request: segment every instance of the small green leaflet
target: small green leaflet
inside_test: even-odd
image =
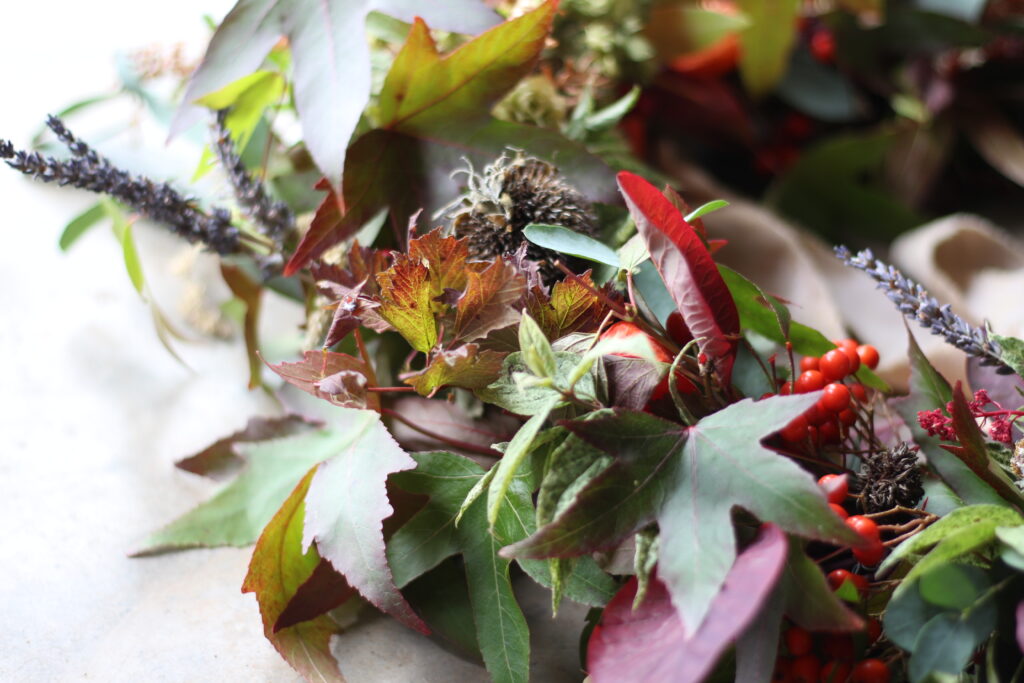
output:
[[[109,214],[103,202],[97,202],[69,222],[63,231],[59,239],[59,246],[62,251],[68,251],[73,244],[92,227]]]
[[[620,265],[619,255],[611,248],[591,237],[562,226],[539,224],[532,224],[523,229],[523,235],[531,242],[541,247],[594,262],[604,264],[617,269]]]
[[[1001,359],[1005,363],[1020,377],[1024,377],[1024,340],[1013,337],[1003,336],[992,333],[991,338],[998,343],[1001,349]]]
[[[113,231],[122,247],[123,257],[125,267],[133,286],[139,294],[144,296],[145,280],[132,233],[132,224],[125,216],[123,212],[117,204],[111,200],[105,199],[101,201],[107,215],[111,219]]]
[[[720,199],[710,201],[695,209],[685,216],[686,223],[690,223],[708,214],[728,206],[730,202]]]
[[[550,413],[561,401],[561,397],[555,395],[546,406],[531,417],[517,432],[506,449],[502,457],[494,467],[496,471],[489,485],[487,504],[487,519],[492,528],[497,520],[508,489],[516,473],[529,453],[537,435],[544,425]]]

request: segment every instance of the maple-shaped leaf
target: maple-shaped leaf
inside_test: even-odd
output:
[[[817,393],[758,401],[744,400],[700,420],[695,426],[681,426],[644,413],[617,410],[595,419],[567,421],[561,424],[586,441],[615,457],[615,462],[578,492],[575,502],[531,537],[502,550],[505,557],[571,556],[609,547],[654,520],[659,524],[659,575],[669,588],[680,615],[690,629],[699,627],[737,555],[731,517],[733,508],[740,507],[792,534],[844,545],[863,545],[863,541],[828,508],[826,499],[813,478],[791,460],[762,446],[760,442],[815,404]]]
[[[532,288],[527,299],[527,311],[540,327],[548,338],[554,340],[575,332],[594,332],[607,313],[607,307],[595,292],[599,289],[592,281],[590,270],[580,275],[569,276],[555,284],[549,297],[539,288]]]
[[[242,593],[255,592],[262,617],[265,635],[285,660],[307,680],[344,683],[344,679],[329,646],[330,638],[338,630],[337,625],[325,614],[284,628],[274,627],[299,589],[314,573],[321,561],[314,547],[304,551],[302,545],[302,529],[304,517],[304,500],[315,470],[310,470],[300,481],[263,530],[256,545],[242,589]]]
[[[422,371],[403,380],[411,385],[423,396],[430,396],[443,386],[453,386],[471,389],[482,389],[495,381],[501,372],[504,359],[507,354],[491,350],[481,350],[477,344],[470,343],[463,345],[452,351],[444,351],[434,354],[429,365]]]
[[[365,378],[367,374],[366,364],[360,359],[341,353],[314,350],[305,352],[303,360],[298,362],[284,362],[277,364],[269,364],[270,368],[287,382],[312,395],[343,407],[367,408],[373,410],[380,410],[379,396],[366,390]],[[363,382],[358,381],[360,377],[364,378]]]
[[[698,629],[687,628],[674,607],[668,589],[656,576],[652,576],[643,601],[637,609],[632,608],[638,589],[637,577],[631,578],[606,607],[590,638],[587,650],[588,673],[595,683],[627,681],[672,681],[676,683],[699,683],[709,674],[720,656],[755,617],[781,576],[788,552],[787,538],[776,526],[768,524],[757,539],[741,553],[731,568],[704,621]]]
[[[461,193],[460,181],[451,175],[454,170],[465,167],[466,159],[479,169],[511,147],[554,162],[568,181],[592,200],[614,201],[614,187],[607,167],[578,143],[572,142],[556,131],[497,120],[490,116],[491,108],[523,77],[531,72],[546,40],[557,3],[549,0],[534,10],[486,32],[446,56],[440,55],[425,23],[417,20],[386,78],[379,100],[380,127],[361,136],[347,152],[341,202],[346,212],[324,209],[325,219],[306,233],[284,270],[289,276],[329,247],[351,236],[383,207],[389,208],[393,225],[403,232],[411,215],[423,208],[428,214],[448,204]]]
[[[236,445],[246,463],[238,476],[213,497],[150,536],[135,554],[142,555],[171,550],[197,547],[244,546],[253,544],[295,485],[310,467],[331,457],[345,437],[333,429],[322,429],[284,438],[256,443]]]
[[[504,328],[516,323],[520,317],[516,304],[520,301],[525,291],[526,278],[506,259],[499,258],[480,272],[466,272],[467,279],[465,289],[457,303],[454,336],[456,340],[471,341],[484,337],[492,331]]]
[[[334,186],[339,185],[349,140],[369,99],[371,82],[370,50],[365,33],[365,21],[369,12],[378,11],[410,23],[417,16],[423,16],[438,28],[459,33],[475,34],[494,25],[500,18],[479,0],[448,0],[444,2],[414,3],[400,0],[239,0],[222,22],[210,42],[202,62],[191,78],[184,97],[184,104],[172,125],[172,135],[199,120],[202,110],[192,104],[202,96],[218,90],[258,69],[273,46],[283,37],[288,38],[292,58],[295,101],[303,131],[303,139],[318,166]]]
[[[410,240],[408,247],[408,256],[411,260],[422,263],[428,268],[431,286],[430,292],[432,300],[440,297],[449,289],[460,291],[466,287],[468,273],[466,261],[469,257],[469,248],[468,239],[458,239],[452,236],[444,237],[440,228],[436,228],[423,236]]]
[[[437,342],[437,327],[434,314],[431,278],[428,267],[421,262],[406,255],[399,255],[391,269],[377,275],[382,303],[379,310],[381,317],[391,324],[409,343],[416,351],[429,352]]]
[[[386,558],[382,521],[393,514],[385,485],[388,475],[415,467],[415,461],[399,447],[380,420],[380,415],[374,411],[340,409],[338,426],[344,426],[343,438],[336,441],[331,457],[320,465],[310,484],[306,499],[306,514],[302,538],[305,547],[315,542],[319,553],[365,598],[379,609],[412,628],[429,634],[429,629],[413,611],[395,585]]]
[[[621,191],[639,232],[645,240],[651,257],[687,327],[697,341],[699,349],[715,364],[724,385],[729,385],[740,329],[738,312],[729,290],[708,250],[693,227],[687,223],[681,212],[659,191],[643,178],[628,172],[620,172],[617,177]]]
[[[478,644],[486,666],[493,680],[507,682],[526,681],[529,673],[529,638],[528,627],[511,588],[509,573],[510,562],[500,557],[497,552],[503,544],[527,536],[533,529],[533,509],[529,490],[523,480],[516,478],[505,494],[506,503],[501,509],[491,532],[487,521],[484,496],[478,497],[455,523],[468,493],[482,481],[486,471],[470,459],[446,452],[412,454],[418,464],[416,470],[395,474],[390,480],[403,490],[429,496],[429,502],[388,541],[388,558],[398,585],[403,586],[458,552],[462,554],[468,583]],[[614,584],[590,558],[584,558],[567,582],[566,595],[585,604],[601,605],[610,597]],[[546,563],[525,561],[522,565],[529,575],[545,585],[551,585]]]

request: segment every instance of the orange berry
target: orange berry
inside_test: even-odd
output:
[[[801,359],[799,365],[801,372],[812,370],[819,370],[819,357],[807,356]]]
[[[862,363],[870,369],[875,369],[878,365],[880,358],[878,350],[874,346],[868,345],[862,345],[857,347],[856,351]]]
[[[816,370],[810,370],[802,373],[797,379],[794,385],[794,393],[808,393],[822,389],[826,385],[826,380],[822,373]]]
[[[851,393],[847,386],[838,382],[834,382],[827,385],[824,389],[824,393],[821,402],[822,406],[831,413],[838,414],[849,407],[851,399]]]
[[[838,418],[840,423],[846,426],[850,426],[856,423],[857,419],[857,414],[853,410],[847,409],[842,411],[838,414]]]
[[[790,679],[795,683],[818,683],[820,674],[821,665],[817,657],[812,654],[807,654],[793,660],[790,670]]]
[[[891,679],[891,673],[887,665],[879,659],[872,658],[863,660],[855,665],[851,674],[851,679],[852,683],[888,683]]]
[[[845,501],[848,494],[848,483],[846,475],[826,474],[818,479],[818,485],[826,492],[827,500],[831,503],[840,504]]]
[[[856,398],[856,400],[862,403],[866,402],[868,399],[867,391],[863,384],[855,383],[850,386],[851,394]]]
[[[787,650],[791,656],[798,657],[804,655],[809,654],[813,648],[813,640],[811,634],[804,629],[798,626],[793,626],[786,631],[784,635]]]
[[[845,520],[849,517],[849,513],[840,505],[833,503],[829,503],[829,507],[841,518]]]
[[[802,442],[806,437],[808,432],[808,424],[806,419],[801,415],[796,418],[784,428],[780,432],[784,441],[791,444]]]
[[[819,365],[820,371],[827,381],[838,381],[849,375],[851,366],[849,357],[845,351],[841,349],[833,349],[822,356]]]

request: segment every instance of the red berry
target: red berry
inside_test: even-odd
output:
[[[891,676],[888,666],[882,661],[878,659],[873,658],[863,660],[857,663],[853,669],[850,680],[854,683],[889,683]]]
[[[840,380],[850,373],[850,361],[845,351],[841,349],[833,349],[822,356],[820,361],[819,368],[822,375],[829,381],[835,381]]]
[[[832,416],[821,406],[821,402],[820,400],[803,414],[810,425],[819,425],[828,420]]]
[[[875,369],[878,365],[880,358],[878,350],[874,346],[868,345],[862,345],[857,347],[856,351],[862,363],[870,369]]]
[[[860,368],[861,362],[860,358],[855,349],[852,349],[848,347],[842,347],[841,349],[848,359],[850,363],[849,375],[851,375],[857,372]]]
[[[787,683],[792,680],[790,674],[792,663],[791,659],[783,657],[779,657],[775,663],[772,680],[779,683]]]
[[[850,635],[842,634],[836,634],[825,637],[822,650],[831,658],[835,660],[846,661],[850,661],[854,659],[854,643],[853,639]]]
[[[667,349],[633,323],[621,321],[612,325],[600,335],[601,340],[610,339],[628,339],[640,334],[647,339],[655,359],[661,362],[667,363],[671,363],[674,359]],[[630,358],[638,357],[627,352],[619,352],[611,355]]]
[[[807,356],[801,359],[799,365],[801,372],[812,370],[819,370],[819,357]]]
[[[796,418],[784,428],[780,432],[784,441],[791,444],[802,442],[807,437],[808,425],[807,420],[801,415]]]
[[[808,654],[813,650],[813,640],[811,634],[804,629],[797,626],[793,626],[786,631],[784,635],[787,650],[791,656],[797,657]]]
[[[792,383],[786,380],[781,386],[779,390],[779,395],[790,395],[792,392]]]
[[[816,370],[810,370],[802,373],[797,379],[794,385],[794,393],[808,393],[822,389],[826,385],[826,380],[822,373]]]
[[[834,503],[830,503],[829,506],[838,516],[845,520],[849,517],[849,513],[840,505]]]
[[[811,53],[817,61],[824,63],[830,63],[834,61],[836,48],[833,34],[827,29],[822,28],[815,31],[811,37],[809,47]]]
[[[854,350],[859,346],[858,342],[856,340],[849,338],[838,340],[833,340],[834,345],[839,348],[846,348]]]
[[[877,618],[868,618],[866,626],[866,631],[869,643],[874,643],[880,638],[883,630],[881,623]]]
[[[841,585],[846,581],[851,581],[860,593],[865,593],[868,589],[868,581],[864,576],[852,573],[844,569],[837,569],[830,572],[827,576],[828,581],[833,591],[838,590]]]
[[[763,400],[775,396],[776,394],[772,392],[767,392],[763,394],[762,394],[760,398],[757,400]]]
[[[818,429],[823,443],[830,444],[837,444],[841,442],[842,438],[842,434],[837,421],[833,419],[820,425]]]
[[[851,393],[849,389],[843,384],[836,382],[828,384],[825,388],[821,403],[824,408],[833,414],[837,414],[843,411],[850,405]]]
[[[842,411],[838,415],[838,419],[840,423],[846,426],[851,426],[857,422],[857,414],[853,410],[847,409]]]
[[[846,475],[826,474],[818,479],[818,485],[826,491],[827,498],[830,503],[840,504],[845,501],[848,494],[848,483]]]
[[[868,398],[866,389],[861,383],[855,383],[850,386],[851,393],[855,397],[857,401],[862,402],[866,402]]]
[[[880,533],[877,524],[869,518],[859,515],[854,515],[846,520],[846,524],[859,534],[864,539],[870,541],[876,541],[880,540]]]
[[[807,428],[807,437],[812,444],[819,445],[820,443],[820,433],[818,427],[814,425],[809,425]]]
[[[820,681],[823,683],[845,683],[849,677],[853,666],[848,662],[833,660],[825,663],[820,672]]]
[[[796,683],[818,683],[821,667],[820,662],[817,657],[812,654],[807,654],[793,660],[790,669],[790,680]]]
[[[867,567],[874,567],[882,560],[885,554],[885,547],[880,540],[875,540],[869,544],[866,548],[853,548],[853,553],[858,562]]]

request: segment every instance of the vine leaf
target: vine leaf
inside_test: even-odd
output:
[[[444,351],[434,354],[429,365],[421,372],[404,380],[408,384],[412,385],[420,395],[430,397],[442,386],[455,386],[470,389],[484,389],[500,375],[504,359],[507,354],[491,350],[481,350],[477,344],[469,343],[451,351]]]
[[[494,25],[500,18],[479,0],[448,0],[442,3],[410,3],[403,0],[239,0],[222,22],[212,38],[202,62],[191,78],[184,97],[184,102],[172,125],[172,136],[201,119],[201,109],[192,104],[200,97],[219,90],[258,69],[271,49],[283,35],[288,38],[292,56],[295,98],[305,142],[318,166],[335,187],[340,184],[346,148],[369,99],[371,81],[370,50],[365,35],[365,21],[369,12],[378,11],[410,23],[418,14],[439,28],[459,33],[476,34]]]
[[[376,394],[366,391],[365,378],[367,371],[364,361],[342,353],[312,350],[304,352],[303,360],[298,362],[284,362],[277,364],[269,364],[270,368],[287,382],[312,395],[344,407],[366,408],[379,411],[379,398]],[[364,378],[362,382],[353,382],[353,376]]]
[[[527,311],[542,329],[548,339],[555,340],[575,332],[590,332],[596,330],[607,311],[606,305],[596,293],[597,289],[591,277],[591,271],[578,275],[572,275],[555,284],[549,296],[537,287],[530,291],[527,301]]]
[[[263,531],[256,545],[242,589],[243,593],[254,592],[257,598],[264,626],[264,634],[282,656],[296,671],[309,680],[344,683],[344,678],[329,648],[330,637],[337,631],[337,625],[325,614],[284,628],[274,628],[301,586],[307,582],[320,564],[320,559],[314,547],[303,552],[301,535],[305,511],[304,499],[316,469],[309,471],[299,482]]]
[[[704,621],[698,629],[687,628],[674,607],[667,587],[656,576],[652,576],[643,602],[634,611],[633,603],[638,587],[637,577],[631,578],[607,606],[589,641],[588,654],[588,670],[595,683],[631,680],[670,680],[684,683],[701,681],[712,669],[722,653],[757,615],[762,603],[768,598],[780,577],[787,558],[788,546],[785,534],[775,525],[766,525],[756,541],[741,553],[731,568]]]
[[[724,385],[728,386],[737,347],[736,340],[740,332],[739,315],[731,294],[707,248],[694,228],[688,224],[680,211],[660,192],[643,178],[628,172],[620,172],[616,178],[639,233],[643,236],[652,259],[687,327],[698,342],[699,350],[715,363]]]
[[[548,36],[557,3],[549,0],[534,10],[494,28],[445,56],[440,55],[425,22],[417,20],[386,78],[380,96],[379,127],[358,138],[347,151],[341,199],[345,212],[323,207],[321,219],[306,234],[286,266],[285,274],[290,276],[329,247],[350,236],[381,209],[388,206],[395,230],[403,235],[410,216],[422,208],[429,214],[445,206],[462,191],[461,182],[450,174],[468,161],[480,168],[511,147],[554,161],[571,184],[584,190],[591,200],[613,201],[614,193],[607,167],[583,147],[553,130],[501,121],[490,116],[491,107],[524,76],[531,72]],[[427,3],[432,6],[450,6],[446,3]],[[340,201],[329,196],[324,201]]]
[[[394,266],[377,276],[381,291],[382,302],[379,311],[380,315],[398,331],[415,350],[422,352],[429,352],[437,342],[437,328],[432,305],[432,287],[429,267],[419,260],[403,254],[397,257]]]
[[[332,456],[320,465],[310,484],[306,500],[306,514],[302,542],[306,548],[315,541],[318,551],[361,595],[378,608],[411,628],[429,634],[429,629],[413,611],[394,584],[387,562],[382,523],[393,514],[385,486],[387,475],[416,467],[415,461],[398,446],[374,411],[360,411],[342,408],[340,420],[344,423],[343,437],[336,441]]]
[[[660,526],[659,575],[668,588],[680,616],[691,630],[700,626],[735,559],[736,545],[732,528],[731,511],[738,506],[792,534],[843,545],[859,545],[863,541],[829,510],[826,499],[812,477],[790,460],[766,448],[759,442],[814,405],[817,393],[758,401],[744,400],[686,427],[642,413],[616,410],[594,419],[567,421],[560,423],[585,441],[615,457],[615,462],[580,491],[573,504],[527,539],[501,550],[508,557],[571,557],[612,545],[654,520]]]
[[[519,320],[520,314],[516,307],[525,292],[526,278],[504,258],[499,258],[480,272],[470,271],[466,273],[467,280],[465,290],[457,303],[455,326],[455,338],[467,341],[483,338],[492,331],[513,325]]]

